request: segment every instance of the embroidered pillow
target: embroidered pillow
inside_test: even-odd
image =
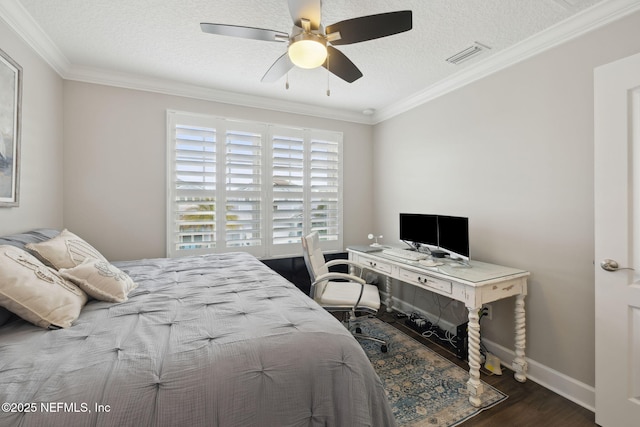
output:
[[[74,267],[82,263],[85,259],[90,258],[98,259],[106,261],[103,255],[88,243],[81,238],[65,229],[57,236],[47,241],[40,243],[30,243],[26,245],[26,248],[35,252],[41,257],[57,269]]]
[[[92,297],[99,300],[110,302],[126,302],[129,292],[138,286],[128,275],[106,261],[88,258],[82,264],[70,269],[61,269],[59,272],[62,277],[74,283]]]
[[[24,319],[40,327],[53,329],[69,327],[78,317],[88,298],[84,292],[73,284],[66,281],[53,269],[46,266],[32,255],[14,246],[2,245],[0,249],[0,305]]]

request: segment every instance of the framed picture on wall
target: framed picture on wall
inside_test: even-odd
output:
[[[21,118],[22,72],[22,68],[0,48],[0,207],[14,207],[19,205],[19,177]]]

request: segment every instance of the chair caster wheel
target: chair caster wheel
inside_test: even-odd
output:
[[[356,327],[355,329],[355,333],[360,334],[362,333],[362,329],[360,327]]]
[[[381,348],[381,352],[383,353],[387,353],[388,350],[387,345],[382,345]]]

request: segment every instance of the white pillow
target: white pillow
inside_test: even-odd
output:
[[[92,246],[81,238],[65,229],[59,235],[47,241],[39,243],[30,243],[26,245],[27,249],[34,251],[45,260],[58,270],[62,268],[72,268],[82,263],[85,259],[90,258],[98,259],[106,261],[103,255]]]
[[[87,258],[82,264],[70,269],[61,269],[59,272],[62,277],[74,283],[92,297],[99,300],[111,302],[126,302],[129,292],[138,286],[128,275],[106,261]]]
[[[73,284],[66,281],[53,269],[46,266],[32,255],[14,246],[2,245],[0,249],[0,305],[24,319],[40,327],[53,329],[69,327],[76,320],[88,298],[84,292]]]

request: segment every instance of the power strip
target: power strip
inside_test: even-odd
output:
[[[421,334],[429,330],[433,326],[430,322],[418,314],[417,313],[413,313],[405,319],[405,324],[417,332]]]

